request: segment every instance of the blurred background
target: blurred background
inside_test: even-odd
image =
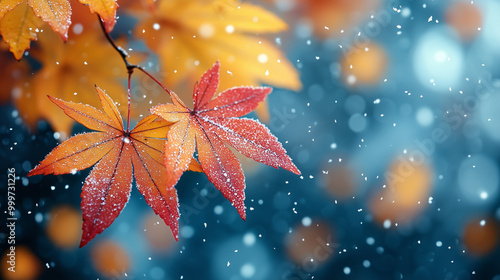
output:
[[[61,136],[46,120],[36,121],[29,129],[13,102],[4,102],[0,115],[2,190],[0,198],[2,221],[6,221],[7,167],[16,169],[16,248],[17,274],[7,272],[7,228],[3,225],[0,237],[2,249],[1,274],[3,279],[376,279],[499,279],[500,197],[499,150],[500,134],[500,3],[494,0],[462,1],[308,0],[255,0],[250,2],[276,14],[288,24],[288,31],[263,36],[283,52],[299,74],[301,85],[275,87],[268,99],[268,127],[278,138],[302,172],[301,176],[245,160],[247,221],[242,221],[236,211],[210,183],[203,174],[185,173],[177,187],[181,212],[179,241],[175,242],[169,229],[153,212],[135,188],[125,209],[112,225],[83,248],[78,248],[81,232],[80,190],[89,170],[70,175],[25,177],[27,173],[57,145]],[[123,13],[112,36],[130,35],[131,24]],[[153,70],[156,60],[153,56],[146,65]],[[147,47],[139,42],[133,47],[145,51]],[[80,126],[74,126],[73,133],[86,131]]]

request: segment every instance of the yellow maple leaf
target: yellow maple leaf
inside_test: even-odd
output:
[[[10,44],[10,50],[18,60],[21,59],[24,52],[30,45],[30,41],[37,39],[37,34],[44,21],[50,25],[53,31],[59,33],[64,41],[66,41],[69,27],[71,23],[71,7],[68,0],[7,0],[0,3],[0,33],[5,41]]]
[[[116,102],[122,104],[121,108],[127,107],[127,91],[123,82],[127,75],[126,69],[120,57],[104,38],[99,26],[91,23],[97,23],[96,19],[87,9],[80,11],[74,22],[79,28],[73,28],[70,38],[65,44],[52,32],[40,32],[37,48],[29,53],[42,64],[42,68],[33,75],[30,82],[25,84],[21,89],[21,93],[14,100],[19,112],[29,127],[34,128],[38,120],[42,118],[47,120],[55,131],[59,131],[63,137],[71,135],[73,120],[68,118],[59,110],[55,110],[47,95],[62,99],[84,103],[94,106],[98,105],[94,97],[94,84],[102,85]],[[84,18],[88,18],[88,22],[81,22]],[[87,17],[83,16],[84,12]]]
[[[158,54],[163,75],[163,79],[168,87],[173,89],[181,94],[190,90],[181,90],[183,85],[192,85],[201,74],[217,60],[221,60],[221,75],[220,88],[229,88],[234,86],[266,84],[298,91],[301,87],[300,79],[296,70],[277,46],[257,34],[274,33],[288,29],[286,23],[271,13],[260,7],[247,3],[238,4],[236,0],[186,0],[182,1],[164,0],[157,2],[156,13],[152,16],[145,18],[136,25],[135,34],[146,42],[147,46],[154,52]],[[261,108],[258,113],[263,120],[267,120],[269,116],[266,108]]]
[[[4,41],[10,45],[10,50],[18,60],[21,59],[23,54],[26,49],[29,49],[30,43],[32,40],[36,40],[39,27],[43,26],[43,21],[35,15],[31,7],[30,7],[25,3],[20,3],[11,10],[5,13],[0,22],[0,33],[2,36]]]
[[[22,0],[4,0],[0,1],[0,19],[2,19],[5,14],[9,11],[13,9],[18,5],[24,1]]]

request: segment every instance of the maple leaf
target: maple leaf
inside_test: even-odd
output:
[[[219,61],[212,68],[203,74],[200,83],[196,83],[192,96],[194,105],[193,109],[187,108],[175,93],[171,92],[172,104],[164,104],[153,107],[150,111],[167,121],[173,123],[167,135],[164,164],[167,172],[166,184],[168,189],[175,185],[183,173],[188,167],[196,148],[201,167],[208,178],[236,208],[241,217],[245,219],[244,193],[245,185],[244,176],[239,162],[234,154],[224,143],[228,144],[244,155],[257,161],[277,168],[281,167],[296,174],[301,174],[291,160],[282,146],[265,126],[254,120],[243,118],[235,118],[247,114],[254,110],[272,89],[267,87],[241,87],[228,89],[214,98],[219,82]]]
[[[116,13],[118,6],[115,0],[79,0],[80,3],[87,5],[92,13],[98,13],[101,18],[105,24],[106,32],[110,33],[113,29],[116,22]]]
[[[40,18],[36,17],[31,7],[29,7],[25,2],[16,6],[5,14],[0,21],[0,33],[4,41],[8,43],[10,47],[10,50],[14,55],[16,59],[20,60],[25,50],[29,48],[31,40],[36,40],[37,36],[36,30],[43,25],[43,21]]]
[[[190,0],[178,1],[164,0],[157,2],[156,13],[143,19],[136,25],[135,32],[136,36],[144,40],[149,48],[158,55],[162,74],[167,87],[180,92],[188,92],[182,89],[183,84],[192,85],[203,72],[210,67],[215,60],[220,60],[224,66],[221,70],[221,88],[244,85],[256,85],[262,83],[293,90],[301,89],[301,85],[298,73],[279,48],[265,38],[257,37],[256,34],[276,33],[287,29],[287,24],[273,14],[260,7],[247,3],[240,3],[235,0],[202,1],[198,0]],[[258,112],[260,117],[266,122],[269,117],[267,110],[263,107]],[[189,96],[180,96],[184,99]]]
[[[178,220],[179,216],[176,189],[172,186],[165,188],[166,176],[166,171],[163,165],[163,153],[164,139],[169,129],[170,123],[151,115],[141,120],[131,131],[124,129],[122,119],[118,110],[111,98],[100,89],[96,87],[103,111],[85,104],[69,102],[48,96],[50,100],[62,109],[67,115],[95,132],[80,134],[72,137],[55,148],[41,163],[28,173],[28,176],[54,174],[54,175],[72,173],[89,167],[96,164],[90,174],[86,179],[81,194],[82,199],[81,206],[83,214],[83,233],[80,247],[84,246],[97,235],[110,225],[123,209],[130,196],[133,172],[136,182],[137,188],[144,197],[146,201],[171,229],[176,239],[178,238]],[[196,171],[202,171],[195,159],[190,159],[190,169]]]
[[[99,106],[98,101],[93,98],[94,94],[92,83],[99,84],[102,88],[106,88],[113,100],[121,104],[127,104],[126,88],[123,82],[127,72],[120,58],[102,35],[102,31],[96,17],[92,15],[87,7],[77,3],[74,7],[73,20],[74,24],[70,31],[70,37],[66,43],[59,41],[55,32],[42,32],[38,34],[38,40],[34,48],[30,52],[30,57],[34,58],[41,64],[41,68],[30,77],[30,81],[19,88],[20,93],[14,101],[19,112],[24,121],[31,129],[35,129],[38,119],[46,119],[53,129],[61,134],[61,140],[71,135],[71,129],[74,123],[72,119],[66,117],[62,111],[52,109],[51,103],[45,96],[49,94],[54,97],[88,104],[92,106]],[[122,114],[125,106],[121,106]]]
[[[51,27],[53,31],[59,33],[65,42],[68,37],[68,30],[71,23],[71,7],[68,0],[6,0],[1,2],[0,7],[0,33],[5,41],[10,44],[10,50],[18,60],[22,58],[22,55],[26,49],[29,49],[30,41],[37,39],[37,33],[43,22],[47,22]]]

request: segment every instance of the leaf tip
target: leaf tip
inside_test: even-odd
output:
[[[151,114],[158,115],[158,111],[157,107],[159,106],[156,106],[149,108],[149,111]]]
[[[271,87],[263,87],[263,88],[265,95],[266,95],[270,94],[273,90],[273,88]]]
[[[100,87],[95,84],[94,85],[94,86],[96,90],[98,93],[98,94],[104,91],[100,88]]]
[[[213,72],[219,73],[220,69],[220,62],[218,58],[215,63],[213,65],[211,69],[212,73]]]
[[[35,166],[35,168],[28,172],[27,177],[33,176],[35,175],[39,175],[36,171],[37,168]]]
[[[245,206],[241,212],[240,212],[239,208],[238,211],[242,220],[245,221],[246,221],[246,215]]]
[[[178,243],[179,235],[179,229],[178,218],[174,219],[173,219],[171,224],[167,223],[167,224],[170,228],[173,236],[176,242],[177,241]]]
[[[232,203],[233,207],[235,207],[238,213],[243,221],[246,221],[246,206],[245,206],[243,201],[236,201]]]
[[[79,245],[79,248],[81,248],[88,244],[92,239],[94,237],[90,237],[89,234],[84,231],[82,235],[81,241]]]
[[[64,101],[58,98],[48,95],[47,94],[48,99],[53,103],[59,107],[62,108],[61,106],[63,106],[60,104],[64,104]]]
[[[61,33],[61,37],[64,43],[66,43],[68,39],[68,33],[66,30],[66,33],[62,34]]]
[[[301,171],[293,164],[292,163],[292,167],[288,170],[297,175],[301,175]]]
[[[81,241],[79,247],[81,248],[85,246],[99,234],[105,229],[100,230],[95,228],[95,221],[92,225],[88,220],[88,218],[85,218],[85,209],[82,208],[84,217],[83,219],[82,230],[82,234]],[[83,199],[83,191],[81,194]]]

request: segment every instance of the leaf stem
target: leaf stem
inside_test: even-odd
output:
[[[125,64],[128,74],[128,91],[127,89],[128,97],[128,102],[127,125],[127,132],[129,132],[130,121],[131,101],[131,79],[134,69],[138,69],[150,78],[169,94],[170,97],[173,98],[171,91],[167,88],[157,79],[145,69],[139,65],[135,64],[131,64],[128,60],[128,53],[121,47],[116,45],[114,41],[106,30],[104,23],[101,17],[97,15],[101,28],[107,40],[111,45],[120,55]]]
[[[171,91],[167,88],[158,80],[143,68],[139,66],[135,67],[145,74],[158,84],[161,87],[172,97]]]
[[[130,132],[130,126],[131,102],[131,79],[133,71],[128,71],[128,87],[127,91],[128,95],[127,97],[128,103],[127,122],[127,126],[126,131],[127,133]]]

